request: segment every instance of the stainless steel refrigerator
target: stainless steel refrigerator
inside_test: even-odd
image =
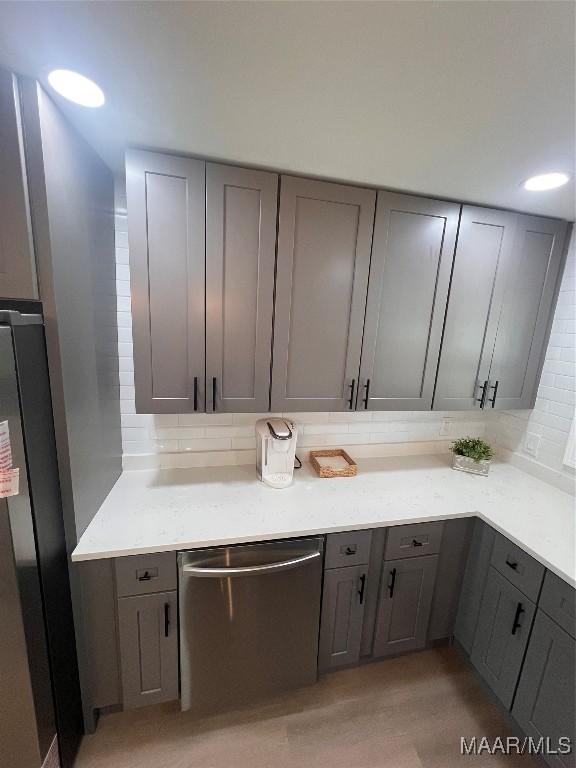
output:
[[[11,768],[67,767],[73,765],[82,732],[81,703],[66,549],[43,324],[38,304],[31,311],[13,311],[0,302],[0,422],[8,421],[13,466],[19,468],[19,487],[17,495],[0,499],[0,767]]]

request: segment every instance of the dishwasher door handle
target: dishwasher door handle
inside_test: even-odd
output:
[[[223,578],[247,576],[264,575],[288,570],[296,568],[320,557],[322,553],[317,551],[300,557],[279,562],[254,566],[219,568],[206,568],[189,565],[182,565],[182,575],[203,578]]]

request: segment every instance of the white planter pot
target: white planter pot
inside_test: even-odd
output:
[[[490,460],[482,460],[478,462],[468,457],[455,454],[453,454],[453,461],[452,468],[457,470],[479,475],[486,476],[488,475],[491,462]]]

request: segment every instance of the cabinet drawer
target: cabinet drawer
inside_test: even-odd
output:
[[[536,603],[544,574],[544,566],[517,546],[500,534],[497,534],[492,555],[491,564],[513,584],[532,600]]]
[[[546,571],[542,593],[540,598],[539,607],[561,626],[565,630],[572,636],[576,638],[576,590],[567,583],[550,571]]]
[[[171,590],[176,589],[177,581],[176,554],[172,552],[121,557],[115,560],[116,584],[118,597],[130,596]]]
[[[336,568],[347,566],[360,565],[368,564],[369,560],[372,534],[372,530],[364,530],[330,534],[327,537],[326,553],[325,562],[325,569]]]
[[[405,525],[392,527],[388,530],[384,559],[388,560],[421,556],[438,553],[440,549],[443,527],[443,521],[429,523]]]

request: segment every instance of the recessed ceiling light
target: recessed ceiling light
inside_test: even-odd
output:
[[[59,69],[50,72],[48,76],[48,80],[53,89],[65,98],[80,105],[88,107],[99,107],[103,105],[105,101],[104,93],[98,85],[88,78],[71,70]]]
[[[559,172],[554,172],[533,176],[524,182],[524,188],[529,191],[544,191],[553,189],[564,185],[569,181],[569,177],[567,174]]]

